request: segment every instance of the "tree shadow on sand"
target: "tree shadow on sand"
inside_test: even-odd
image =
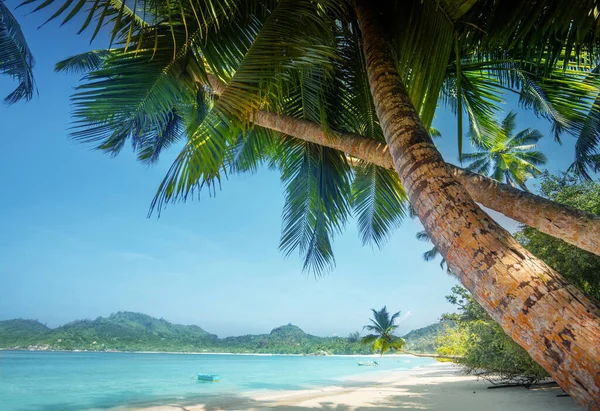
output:
[[[491,411],[520,410],[527,408],[523,401],[534,403],[536,409],[571,411],[581,410],[571,398],[557,397],[561,390],[555,387],[533,390],[517,387],[498,390],[487,390],[487,384],[480,381],[458,381],[448,378],[448,372],[435,372],[424,375],[413,375],[418,384],[408,385],[401,380],[397,382],[372,383],[347,381],[340,387],[340,381],[336,382],[337,387],[325,386],[321,389],[315,388],[308,390],[292,390],[283,395],[278,395],[277,390],[265,392],[263,397],[255,398],[237,394],[218,394],[182,397],[166,397],[156,396],[148,401],[138,402],[127,396],[136,394],[123,392],[98,398],[89,406],[93,409],[106,410],[117,407],[123,407],[127,410],[161,406],[161,410],[178,411],[201,410],[211,411],[256,410],[289,411],[366,411],[398,409],[403,410],[438,410],[467,409]],[[56,404],[24,408],[17,411],[82,411],[81,407],[58,403]],[[357,407],[351,404],[358,395],[364,406]],[[271,387],[280,389],[285,387]]]

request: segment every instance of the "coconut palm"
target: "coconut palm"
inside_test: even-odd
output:
[[[406,213],[408,199],[449,266],[493,318],[497,321],[584,406],[600,402],[600,388],[593,382],[600,370],[600,320],[596,306],[520,245],[477,206],[463,186],[459,185],[427,133],[439,100],[456,111],[460,131],[464,113],[475,131],[483,129],[494,114],[503,89],[517,93],[523,106],[552,121],[556,136],[576,135],[576,166],[583,172],[596,166],[593,160],[600,138],[594,125],[598,118],[597,33],[594,2],[540,1],[515,7],[509,0],[379,2],[375,1],[281,0],[132,1],[127,5],[110,0],[98,0],[87,12],[82,29],[112,26],[113,46],[105,60],[89,72],[73,98],[78,140],[93,142],[101,149],[114,155],[130,140],[142,161],[155,161],[162,149],[181,138],[183,148],[160,187],[152,207],[160,211],[167,203],[186,200],[203,189],[214,190],[226,172],[251,172],[264,162],[280,170],[287,190],[281,248],[286,253],[301,251],[305,267],[319,273],[334,264],[331,238],[343,229],[352,210],[356,212],[363,241],[380,245]],[[52,18],[66,14],[66,21],[82,10],[83,3],[68,1]],[[381,161],[388,169],[364,163],[352,168],[344,153],[360,159]],[[507,211],[514,202],[505,198],[503,206]],[[43,1],[41,9],[54,2]]]
[[[18,84],[17,88],[4,98],[5,103],[12,104],[22,99],[29,100],[31,99],[35,90],[35,84],[32,71],[34,64],[34,59],[30,51],[20,27],[18,23],[4,2],[4,0],[0,0],[0,73],[8,75],[17,80]]]
[[[403,348],[406,342],[403,338],[394,335],[395,330],[399,327],[395,323],[396,319],[400,316],[400,312],[397,312],[390,316],[390,313],[387,312],[386,305],[380,310],[371,309],[373,316],[369,325],[365,325],[363,328],[373,333],[362,338],[361,342],[366,345],[371,345],[373,352],[379,352],[381,356],[390,349],[399,350]]]
[[[489,176],[499,181],[505,180],[507,184],[527,190],[525,183],[527,179],[540,175],[541,171],[536,166],[545,164],[547,160],[545,154],[534,150],[538,141],[543,137],[538,130],[527,128],[514,135],[516,124],[516,112],[510,111],[498,127],[486,131],[486,135],[482,138],[472,138],[473,144],[479,151],[463,155],[463,160],[470,162],[465,169]]]
[[[348,337],[347,336],[349,342],[354,343],[359,342],[361,338],[360,337],[360,333],[361,332],[357,331],[349,334]]]

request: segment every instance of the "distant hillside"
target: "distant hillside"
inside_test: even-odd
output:
[[[435,353],[435,345],[438,335],[444,331],[444,325],[438,322],[422,328],[410,331],[403,337],[406,341],[405,350],[409,352],[422,353]]]
[[[14,320],[0,321],[0,347],[9,347],[19,345],[21,341],[30,340],[34,340],[44,335],[50,331],[48,327],[36,320],[16,319],[12,319]]]
[[[318,337],[306,333],[298,327],[291,324],[275,328],[269,334],[240,336],[221,339],[195,325],[178,325],[140,313],[119,312],[106,318],[100,317],[94,320],[79,320],[51,329],[36,321],[30,320],[18,320],[0,321],[0,349],[82,350],[95,351],[144,351],[272,353],[309,354],[323,350],[330,354],[347,354],[370,353],[369,348],[345,338],[335,337]]]
[[[126,312],[119,312],[108,317],[99,317],[94,320],[79,320],[51,329],[37,321],[20,319],[4,321],[0,321],[0,349],[80,350],[95,351],[144,351],[260,353],[314,354],[323,351],[329,354],[371,354],[370,348],[361,344],[356,338],[332,337],[320,337],[308,334],[295,325],[289,324],[275,328],[268,334],[238,336],[220,339],[216,336],[195,325],[178,325],[140,313]],[[403,337],[407,340],[406,350],[421,353],[434,352],[433,344],[442,327],[439,323],[427,327],[412,331]]]
[[[315,353],[322,350],[332,354],[344,354],[369,353],[368,348],[360,345],[359,343],[350,341],[346,338],[334,337],[319,337],[308,334],[295,325],[289,324],[274,329],[268,334],[239,336],[237,337],[228,337],[221,340],[224,347],[231,352],[283,353],[298,354],[304,354]]]
[[[106,318],[100,317],[94,320],[85,320],[75,321],[54,329],[50,329],[37,322],[29,320],[12,320],[0,322],[0,348],[7,348],[17,347],[24,348],[35,346],[39,348],[62,350],[97,350],[108,351],[112,350],[159,351],[196,351],[206,346],[211,346],[218,336],[209,333],[197,326],[174,325],[163,319],[159,319],[143,314],[128,312],[119,312]]]

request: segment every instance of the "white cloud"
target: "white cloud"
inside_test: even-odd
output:
[[[403,322],[409,318],[413,315],[411,311],[410,310],[400,316],[398,320],[398,323],[402,323]]]

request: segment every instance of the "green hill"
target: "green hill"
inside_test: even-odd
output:
[[[312,354],[324,351],[329,354],[371,354],[370,348],[351,338],[335,337],[320,337],[308,334],[295,325],[289,324],[275,328],[268,334],[238,336],[234,337],[220,338],[195,325],[178,325],[140,313],[126,312],[119,312],[106,317],[99,317],[94,320],[79,320],[51,329],[35,320],[16,320],[0,321],[0,349],[84,350],[93,351],[147,351],[261,353]],[[417,352],[433,352],[428,348],[432,338],[431,330],[436,329],[437,324],[406,334],[407,349]]]
[[[209,333],[195,325],[188,326],[172,324],[164,319],[159,319],[143,314],[127,312],[119,312],[106,318],[100,317],[94,320],[80,320],[69,323],[55,329],[51,329],[30,320],[18,320],[0,321],[0,348],[26,348],[31,346],[48,349],[63,350],[95,350],[108,351],[115,350],[138,351],[197,351],[213,345],[218,336]]]
[[[18,319],[12,319],[14,320],[0,321],[0,347],[9,347],[20,346],[23,341],[34,341],[50,331],[48,327],[36,320]]]
[[[254,335],[249,335],[234,337],[228,337],[221,340],[222,347],[229,352],[281,353],[298,354],[310,354],[324,351],[330,354],[342,354],[369,353],[368,348],[360,345],[359,343],[351,342],[346,338],[332,337],[319,337],[308,334],[298,327],[292,324],[288,324],[274,329],[268,334]]]
[[[422,328],[410,331],[403,337],[406,341],[405,350],[409,352],[422,353],[427,353],[432,354],[436,352],[435,345],[438,335],[444,331],[444,326],[438,322]]]
[[[209,345],[218,338],[195,325],[190,326],[173,324],[163,319],[158,319],[144,314],[128,312],[119,312],[106,318],[100,317],[94,320],[88,320],[76,321],[54,329],[51,333],[52,340],[46,342],[62,349],[85,349],[96,348],[91,346],[97,346],[104,350],[165,351],[191,351]]]

